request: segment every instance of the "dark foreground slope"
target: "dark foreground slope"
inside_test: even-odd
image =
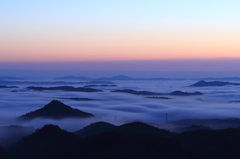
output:
[[[76,135],[68,132],[61,129],[57,126],[53,125],[47,125],[42,128],[31,135],[25,137],[16,144],[9,149],[10,152],[15,159],[55,159],[74,158],[70,155],[74,153],[75,149],[73,148],[76,148],[81,139]]]
[[[33,134],[26,137],[9,149],[9,152],[13,155],[15,159],[38,159],[42,158],[47,159],[53,158],[60,159],[73,159],[75,158],[92,159],[150,159],[196,159],[240,159],[240,129],[236,128],[217,130],[204,130],[189,132],[178,134],[172,134],[172,136],[161,136],[153,134],[158,131],[161,132],[165,132],[162,130],[157,128],[147,127],[151,130],[144,133],[140,133],[138,132],[145,129],[147,125],[136,123],[132,124],[127,124],[120,126],[122,132],[116,131],[109,131],[100,133],[87,138],[83,139],[76,135],[65,131],[54,125],[49,125],[45,126]],[[103,125],[105,128],[106,124]]]
[[[72,118],[81,118],[94,117],[94,115],[86,112],[81,111],[77,109],[72,108],[59,101],[55,100],[53,100],[42,108],[28,113],[17,118],[17,120],[31,120],[35,118],[46,118],[55,119]]]
[[[238,128],[228,128],[230,129],[212,130],[205,130],[190,132],[186,132],[181,134],[177,137],[180,142],[186,147],[184,151],[186,152],[185,155],[187,159],[189,158],[200,159],[236,159],[240,158],[240,129]]]
[[[76,158],[93,159],[131,159],[136,158],[140,159],[151,158],[162,158],[160,157],[180,158],[179,154],[181,149],[180,143],[176,139],[172,138],[161,138],[161,137],[149,134],[147,135],[125,135],[121,133],[112,131],[103,133],[84,139],[82,139],[76,135],[65,131],[56,126],[52,125],[47,125],[35,132],[35,133],[24,138],[8,150],[13,155],[15,159],[72,159]],[[171,151],[175,151],[177,153],[171,153]]]
[[[4,148],[0,147],[0,158],[3,159],[12,159],[12,157]]]

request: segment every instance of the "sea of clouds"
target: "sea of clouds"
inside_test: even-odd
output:
[[[53,91],[37,91],[25,89],[31,85],[18,85],[20,88],[14,88],[0,89],[0,126],[5,126],[13,124],[27,126],[32,126],[35,128],[39,128],[46,124],[54,124],[58,125],[62,128],[71,131],[76,131],[91,123],[99,121],[105,121],[119,125],[123,123],[134,121],[141,121],[149,123],[164,124],[166,121],[166,112],[168,115],[168,121],[173,121],[183,119],[197,119],[230,118],[240,118],[240,103],[228,103],[229,101],[236,100],[240,100],[239,86],[209,87],[186,87],[193,84],[198,81],[193,80],[165,81],[143,81],[137,80],[139,81],[114,81],[119,86],[115,87],[93,87],[104,91],[91,93],[79,92]],[[13,119],[31,111],[41,108],[53,100],[58,100],[74,108],[94,114],[97,118],[93,119],[73,119],[55,120],[37,119],[29,122],[17,123],[11,119]],[[146,96],[123,93],[119,93],[111,92],[111,90],[116,90],[118,89],[125,89],[142,90],[160,93],[169,93],[177,90],[191,92],[199,91],[205,94],[204,95],[196,96],[171,96],[163,95],[164,97],[168,97],[172,99],[155,99],[145,98]],[[83,98],[99,99],[102,101],[77,101],[61,98],[72,98],[74,97]],[[81,87],[85,84],[74,84],[73,87]],[[14,90],[22,90],[18,92],[11,92]]]

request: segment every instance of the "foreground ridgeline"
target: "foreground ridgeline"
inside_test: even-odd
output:
[[[94,115],[86,112],[81,111],[77,109],[72,108],[59,101],[55,100],[53,100],[42,108],[28,113],[17,118],[17,120],[31,120],[37,118],[44,118],[55,119],[72,118],[83,118],[94,117]]]
[[[172,133],[171,133],[167,130],[160,129],[146,124],[145,123],[137,122],[125,124],[120,126],[116,126],[105,122],[96,122],[98,123],[94,123],[82,129],[75,132],[74,133],[78,135],[82,138],[84,138],[105,132],[113,131],[116,132],[126,135],[135,135],[139,136],[149,134],[165,137],[173,136]]]
[[[189,86],[192,87],[199,87],[214,86],[225,86],[229,85],[238,86],[240,85],[240,83],[233,83],[229,82],[217,81],[213,81],[207,82],[203,80],[200,81],[192,85]]]
[[[67,155],[70,159],[74,157],[71,157],[78,146],[78,143],[82,143],[80,142],[81,138],[74,134],[73,134],[61,129],[57,126],[53,125],[45,125],[44,127],[38,130],[34,133],[28,136],[27,136],[11,147],[9,149],[14,159],[67,159]]]
[[[34,133],[23,138],[18,142],[6,150],[0,148],[0,157],[4,157],[6,159],[10,159],[10,154],[13,159],[73,159],[77,158],[81,159],[229,159],[240,159],[240,128],[231,128],[219,130],[213,130],[209,129],[185,132],[178,134],[174,133],[148,125],[144,123],[137,122],[125,124],[120,126],[116,126],[105,122],[97,122],[99,123],[94,123],[74,133],[71,133],[64,130],[55,125],[46,125]],[[191,127],[194,129],[197,127]]]

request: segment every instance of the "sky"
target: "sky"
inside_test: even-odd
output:
[[[240,1],[232,0],[173,0],[169,1],[163,0],[123,0],[119,1],[113,0],[88,0],[71,0],[67,1],[61,0],[39,0],[35,1],[29,0],[8,0],[6,1],[0,1],[0,19],[1,23],[0,28],[0,69],[22,69],[31,68],[41,69],[47,63],[48,69],[61,68],[61,63],[68,63],[68,66],[75,70],[81,66],[86,67],[86,70],[109,70],[109,65],[99,65],[99,63],[119,63],[117,68],[110,65],[111,71],[116,70],[128,70],[130,65],[124,65],[132,61],[143,67],[130,67],[130,71],[135,70],[164,71],[209,71],[209,67],[205,67],[205,63],[217,63],[210,71],[238,71],[232,61],[236,63],[240,62],[240,47],[239,43],[240,39]],[[81,63],[95,63],[94,67],[87,67]],[[160,67],[163,63],[168,63],[168,67]],[[158,69],[156,70],[156,63],[158,63]]]

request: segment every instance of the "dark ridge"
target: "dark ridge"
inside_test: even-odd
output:
[[[2,147],[0,145],[0,158],[3,159],[13,159],[11,155]]]
[[[229,101],[228,103],[240,103],[240,100],[231,100],[233,101]]]
[[[0,80],[0,84],[3,85],[20,85],[24,84],[31,85],[67,85],[72,84],[70,85],[75,84],[87,84],[85,85],[90,84],[114,84],[113,82],[107,81],[89,81],[91,82],[87,81],[78,82],[70,81],[51,81],[53,82],[49,81],[36,81],[20,80],[22,81],[18,80]]]
[[[61,99],[73,100],[78,101],[104,101],[106,100],[97,99],[83,98],[76,98],[78,97],[72,98],[67,98],[61,97],[63,98],[58,98]]]
[[[203,93],[197,91],[192,93],[179,91],[175,91],[169,94],[170,95],[181,96],[185,96],[198,95],[203,95]]]
[[[41,128],[42,129],[37,129],[35,133],[36,136],[45,136],[53,134],[60,132],[64,132],[62,131],[67,132],[63,130],[57,125],[48,124],[50,125],[46,125]]]
[[[182,157],[181,154],[183,152],[182,145],[174,138],[162,138],[158,136],[152,135],[133,136],[123,135],[117,132],[107,132],[103,133],[84,139],[84,145],[83,150],[77,153],[83,155],[83,158],[100,159],[179,159]]]
[[[160,159],[235,159],[240,159],[240,128],[231,128],[219,130],[212,130],[208,129],[184,132],[179,134],[171,133],[165,130],[159,134],[155,135],[160,129],[152,127],[143,123],[135,122],[137,123],[131,123],[116,127],[116,131],[110,131],[101,133],[82,139],[76,135],[63,130],[57,126],[51,125],[47,125],[28,136],[23,138],[19,142],[8,149],[15,159],[65,159],[69,158],[74,159],[74,158],[93,159]]]
[[[199,125],[190,125],[192,126],[185,127],[181,127],[175,128],[172,130],[170,131],[172,132],[179,133],[191,131],[196,131],[210,129],[210,127],[209,126]]]
[[[10,86],[0,85],[0,88],[20,88],[16,86]]]
[[[159,136],[164,137],[174,136],[173,135],[173,134],[167,130],[157,128],[141,122],[132,122],[134,123],[130,123],[124,124],[120,126],[116,127],[117,128],[113,131],[116,131],[126,135],[143,135],[150,134]]]
[[[72,118],[81,118],[94,117],[94,115],[86,112],[81,111],[77,109],[72,108],[59,101],[55,100],[53,100],[42,108],[28,113],[17,118],[19,120],[30,120],[36,118],[48,118],[55,119]]]
[[[188,127],[192,125],[201,125],[208,126],[213,129],[220,129],[231,128],[229,127],[235,128],[240,126],[240,118],[226,118],[222,119],[185,119],[174,121],[168,122],[168,125],[173,125],[179,127]]]
[[[188,132],[184,132],[180,134],[179,133],[178,139],[180,142],[184,144],[184,146],[188,147],[187,153],[186,154],[188,157],[185,158],[204,159],[225,159],[227,158],[236,159],[240,157],[240,153],[239,152],[240,148],[239,144],[240,140],[240,129],[236,128],[226,128],[228,129],[214,130],[204,130]]]
[[[30,86],[26,88],[39,91],[48,90],[58,90],[67,91],[82,92],[102,92],[102,90],[95,89],[91,88],[77,87],[77,88],[70,86],[65,86],[49,87],[38,87]]]
[[[160,129],[149,125],[144,123],[139,122],[135,122],[121,125],[122,126],[117,126],[104,122],[96,122],[98,123],[94,123],[78,131],[74,132],[76,134],[83,138],[84,138],[95,135],[100,133],[113,131],[116,132],[126,135],[143,135],[150,134],[159,136],[164,137],[174,136],[175,135],[167,130]]]
[[[114,129],[115,127],[116,129],[116,126],[105,122],[95,122],[97,123],[93,123],[87,126],[80,130],[74,132],[74,134],[76,134],[80,136],[81,138],[85,138],[91,136],[101,133],[110,131]]]
[[[9,150],[11,152],[15,159],[57,159],[72,158],[71,154],[75,153],[76,150],[74,148],[79,144],[77,143],[81,142],[81,138],[78,136],[61,129],[58,126],[54,125],[45,125],[43,128],[36,130],[36,132],[22,139],[16,144],[12,146]]]
[[[155,96],[151,97],[146,97],[144,98],[157,99],[171,99],[173,98],[165,97],[158,96]]]
[[[122,90],[115,90],[110,92],[114,92],[127,93],[138,95],[164,95],[161,93],[155,93],[147,91],[138,91],[129,89],[126,89]]]
[[[240,83],[233,83],[229,82],[215,81],[207,82],[203,80],[200,81],[192,85],[189,86],[192,87],[199,87],[214,86],[225,86],[229,85],[238,86],[240,85]]]
[[[111,85],[104,84],[100,85],[88,85],[84,86],[85,88],[94,87],[116,87],[118,85]]]
[[[166,94],[161,93],[157,93],[146,91],[138,91],[129,89],[125,89],[123,90],[115,90],[110,92],[114,92],[127,93],[138,95],[169,95],[182,96],[186,96],[197,95],[201,95],[204,93],[199,92],[187,93],[189,92],[175,91],[173,92],[168,94],[164,93]],[[165,100],[167,98],[166,96]]]
[[[13,90],[10,92],[26,92],[26,90]]]

